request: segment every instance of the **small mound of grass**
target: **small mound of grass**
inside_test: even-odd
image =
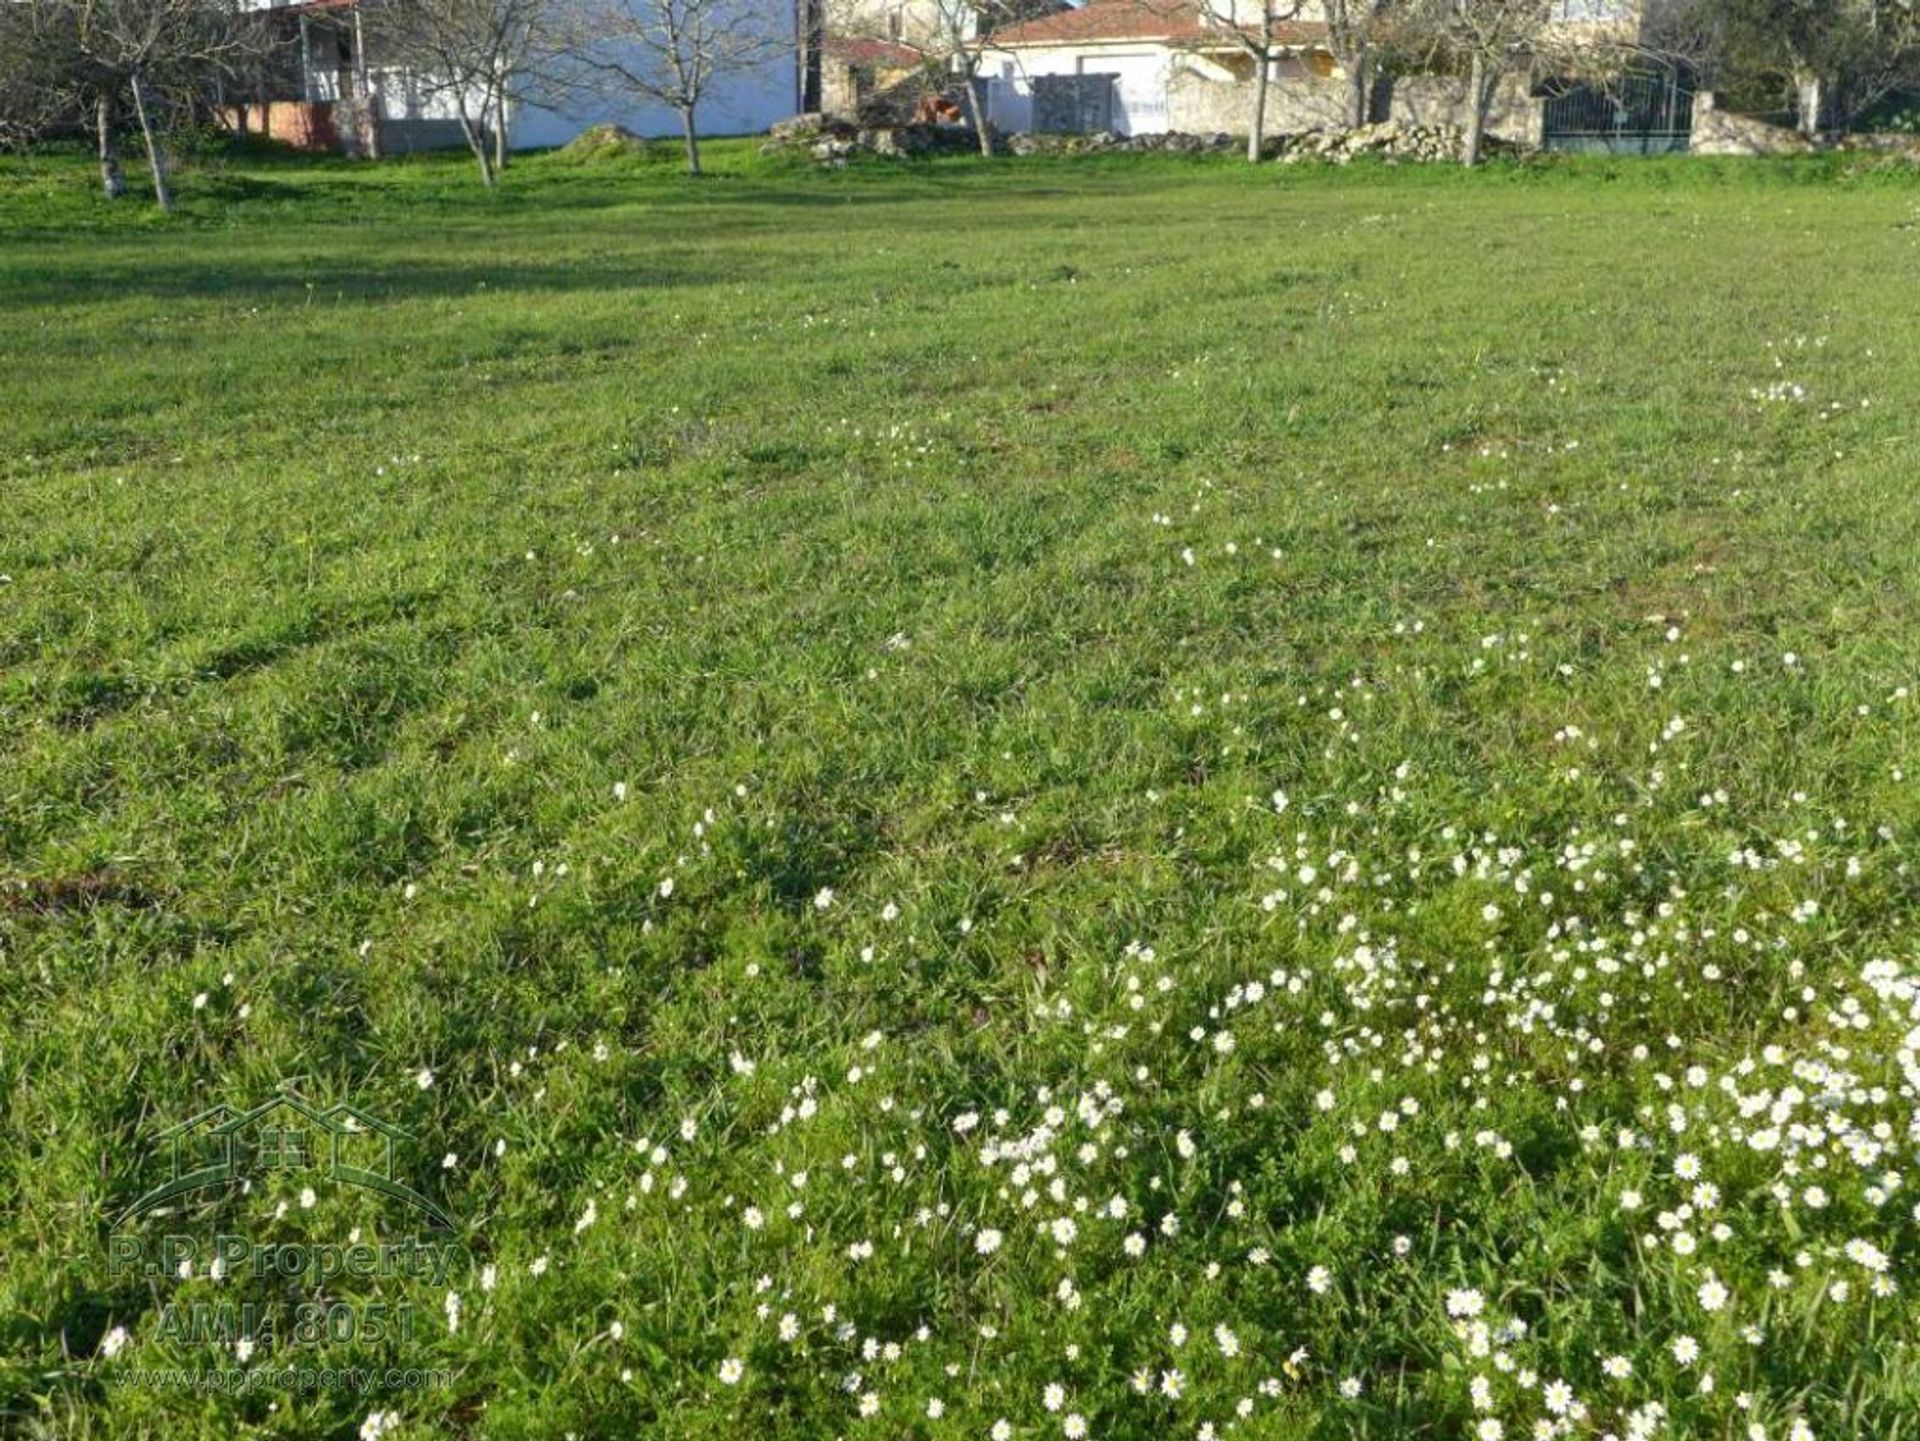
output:
[[[610,160],[647,159],[653,146],[647,139],[617,124],[605,124],[592,127],[555,152],[552,158],[563,163],[583,164],[604,162]]]

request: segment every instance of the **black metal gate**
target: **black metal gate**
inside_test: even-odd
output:
[[[1648,67],[1627,72],[1603,83],[1567,82],[1547,86],[1545,90],[1543,144],[1550,151],[1632,154],[1684,153],[1689,146],[1695,85],[1692,73],[1683,67]]]
[[[1063,134],[1091,134],[1113,129],[1113,102],[1118,76],[1113,74],[1082,73],[1063,75],[1037,75],[1032,80],[1032,128],[1035,132]]]

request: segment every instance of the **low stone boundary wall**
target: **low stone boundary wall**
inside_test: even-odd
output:
[[[1255,88],[1246,80],[1219,80],[1188,68],[1176,71],[1169,83],[1169,120],[1175,130],[1201,134],[1223,131],[1244,136],[1251,130]],[[1276,135],[1347,129],[1350,97],[1346,80],[1304,72],[1284,74],[1269,87],[1265,132]],[[1415,75],[1392,78],[1377,89],[1374,103],[1382,121],[1413,127],[1464,129],[1469,117],[1464,82],[1448,76]],[[1488,124],[1489,135],[1523,146],[1539,147],[1544,131],[1544,101],[1531,93],[1525,76],[1507,76],[1496,92]]]
[[[1810,153],[1815,147],[1811,140],[1794,130],[1720,109],[1711,93],[1701,92],[1694,99],[1690,152],[1699,155],[1737,155],[1758,156]]]

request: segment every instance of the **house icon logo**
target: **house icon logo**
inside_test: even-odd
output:
[[[344,1101],[323,1109],[290,1089],[248,1110],[237,1111],[223,1102],[165,1130],[156,1139],[167,1146],[171,1177],[137,1199],[119,1217],[115,1226],[124,1226],[193,1195],[252,1178],[283,1179],[297,1173],[374,1193],[416,1210],[437,1226],[454,1231],[455,1223],[440,1206],[395,1177],[395,1143],[413,1140],[412,1135]]]

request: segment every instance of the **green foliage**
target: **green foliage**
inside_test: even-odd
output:
[[[1761,97],[1759,109],[1798,105],[1797,87],[1809,79],[1823,85],[1822,114],[1812,121],[1812,128],[1850,127],[1893,92],[1920,82],[1920,12],[1907,0],[1681,0],[1654,23],[1673,25],[1699,45],[1718,73],[1716,82],[1737,104]]]

